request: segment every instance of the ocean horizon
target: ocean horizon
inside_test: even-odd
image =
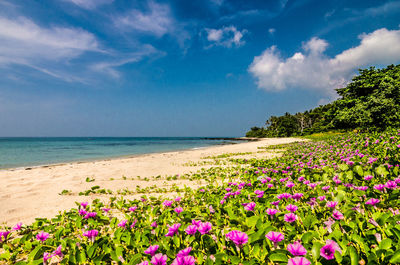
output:
[[[0,137],[0,169],[6,169],[26,167],[42,166],[52,164],[83,161],[89,161],[153,153],[165,152],[206,147],[208,146],[237,143],[239,141],[234,137]]]

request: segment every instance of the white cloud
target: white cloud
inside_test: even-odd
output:
[[[143,12],[139,10],[135,9],[122,16],[120,16],[114,19],[115,25],[119,28],[130,30],[135,30],[154,35],[160,37],[174,30],[174,22],[172,17],[170,8],[168,5],[160,4],[150,1],[148,4],[148,12]]]
[[[109,4],[113,3],[114,0],[64,0],[62,1],[70,2],[82,8],[89,9],[94,9],[99,6],[102,5]]]
[[[324,54],[325,50],[329,44],[326,41],[315,37],[303,44],[303,52],[297,52],[292,57],[285,59],[281,57],[275,45],[265,50],[260,56],[256,56],[249,68],[249,72],[256,78],[258,87],[270,91],[280,91],[290,87],[297,88],[316,90],[331,96],[335,94],[334,89],[342,86],[346,84],[356,72],[358,68],[363,68],[375,65],[385,65],[400,62],[400,30],[389,30],[382,28],[368,34],[363,34],[359,36],[361,41],[358,46],[345,50],[331,58]]]
[[[207,33],[207,40],[212,43],[206,48],[209,48],[213,46],[219,46],[232,47],[233,45],[238,46],[244,45],[246,41],[242,40],[243,36],[247,31],[248,30],[241,30],[243,31],[237,30],[237,28],[233,26],[228,26],[230,27],[224,27],[220,29],[205,29]]]
[[[89,51],[100,51],[98,43],[94,35],[84,30],[75,28],[57,27],[47,28],[41,27],[29,19],[21,17],[14,20],[0,17],[0,64],[8,64],[12,63],[29,65],[41,61],[51,60],[70,59],[77,57],[83,53]]]
[[[270,35],[273,35],[276,31],[276,29],[274,28],[269,28],[268,31]]]

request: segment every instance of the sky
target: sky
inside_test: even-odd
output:
[[[269,116],[304,111],[337,99],[335,89],[346,85],[360,68],[379,67],[400,63],[400,1],[368,0],[271,0],[267,1],[191,0],[160,1],[152,0],[47,0],[43,1],[0,0],[0,136],[243,136],[251,126],[262,126]]]

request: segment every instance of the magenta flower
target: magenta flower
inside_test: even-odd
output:
[[[22,222],[20,222],[16,224],[12,229],[12,230],[16,231],[20,231],[22,227]]]
[[[181,225],[182,224],[178,223],[176,224],[172,224],[174,225],[170,226],[168,232],[165,236],[168,237],[172,237],[176,234],[177,234]]]
[[[272,200],[271,205],[278,206],[280,202],[279,200],[277,201],[273,201]]]
[[[97,212],[87,212],[85,216],[84,215],[84,219],[95,218],[97,216]]]
[[[327,191],[331,188],[330,187],[329,185],[327,186],[322,187],[322,190]]]
[[[5,232],[0,232],[0,242],[1,242],[5,241],[10,233],[10,231],[3,231]]]
[[[374,186],[374,189],[381,191],[383,191],[385,187],[385,185],[383,184],[378,184]]]
[[[132,212],[133,212],[139,207],[135,206],[132,206],[134,207],[130,207],[128,210]]]
[[[327,240],[327,244],[320,249],[320,255],[326,259],[329,260],[334,259],[334,255],[335,251],[339,251],[341,254],[341,250],[339,246],[335,241],[331,240]]]
[[[385,185],[386,188],[391,189],[396,189],[397,187],[397,183],[394,181],[387,181]]]
[[[186,228],[185,232],[190,235],[192,235],[196,234],[197,230],[198,229],[196,225],[190,225]]]
[[[122,220],[118,225],[118,227],[125,228],[126,228],[126,227],[128,220]]]
[[[168,258],[167,255],[163,255],[162,253],[157,253],[159,254],[154,255],[151,260],[151,263],[154,265],[166,265],[166,262]]]
[[[195,258],[192,256],[185,256],[181,257],[177,257],[171,264],[172,265],[194,265],[195,263]]]
[[[297,201],[301,199],[303,197],[303,193],[296,193],[292,195],[292,198]]]
[[[326,207],[333,208],[335,208],[337,206],[338,202],[334,201],[329,201],[326,203]]]
[[[148,261],[144,261],[138,264],[136,265],[149,265]]]
[[[158,226],[156,221],[155,220],[152,224],[151,222],[151,227],[156,228]]]
[[[209,222],[204,222],[206,223],[201,223],[198,228],[198,230],[202,235],[207,234],[211,231],[212,227],[212,224]]]
[[[273,245],[277,245],[277,243],[283,240],[284,240],[284,235],[282,233],[273,231],[271,231],[267,233],[266,237],[271,241],[275,244]]]
[[[109,208],[102,208],[103,211],[107,213],[112,209]]]
[[[293,182],[289,181],[286,183],[286,187],[291,188],[295,186],[295,184]]]
[[[84,216],[87,214],[87,211],[83,209],[81,209],[78,211],[79,215]]]
[[[50,235],[48,235],[50,234],[42,231],[36,235],[36,239],[42,242],[42,243],[48,239]]]
[[[85,231],[83,234],[83,236],[87,237],[90,241],[94,242],[95,239],[98,235],[99,234],[98,230],[88,230],[89,231]]]
[[[369,181],[374,178],[373,177],[372,175],[368,175],[364,177],[364,180]]]
[[[135,219],[130,226],[131,229],[134,228],[137,222],[137,220]]]
[[[249,204],[248,202],[244,208],[245,210],[250,211],[254,211],[255,207],[256,207],[256,203],[254,202],[250,202]]]
[[[309,265],[312,263],[309,260],[303,257],[295,257],[290,259],[289,258],[288,265]]]
[[[192,224],[196,226],[197,227],[199,227],[202,222],[200,221],[202,220],[194,220],[193,218],[192,223]]]
[[[233,230],[231,231],[225,235],[227,239],[231,240],[233,243],[240,247],[242,246],[248,242],[248,235],[245,233],[237,230]]]
[[[267,214],[271,216],[275,215],[278,211],[277,209],[268,208],[266,211]]]
[[[326,196],[320,196],[317,198],[321,201],[325,200],[326,198]]]
[[[258,198],[262,198],[264,194],[264,191],[259,190],[255,190],[254,192],[257,196]]]
[[[375,198],[373,198],[369,199],[369,200],[365,202],[365,204],[374,206],[380,202],[380,200]]]
[[[285,214],[284,217],[284,221],[291,223],[295,221],[296,221],[297,217],[294,213],[287,213],[289,214]]]
[[[328,230],[329,233],[333,232],[332,231],[332,225],[336,222],[331,218],[329,216],[329,219],[323,223],[327,226],[325,227],[324,228]]]
[[[343,214],[339,211],[335,210],[334,210],[332,214],[332,217],[337,220],[340,220],[344,218]]]
[[[173,201],[167,200],[166,199],[163,203],[164,206],[166,207],[170,207],[172,205]]]
[[[298,207],[296,205],[290,204],[286,206],[286,210],[288,210],[290,212],[295,213],[293,212],[297,211]]]
[[[148,255],[154,256],[158,249],[159,249],[159,245],[151,245],[153,246],[149,246],[144,252],[146,254],[150,254]]]
[[[80,205],[84,208],[86,208],[87,207],[89,203],[87,202],[82,202]]]
[[[176,197],[175,200],[176,202],[180,202],[181,201],[181,197]]]
[[[307,250],[297,241],[292,244],[288,244],[287,249],[293,256],[303,256],[307,254]]]
[[[49,253],[47,252],[44,252],[43,255],[43,260],[44,264],[47,264],[49,259],[53,258],[51,257],[53,256]]]
[[[183,208],[181,207],[177,207],[173,210],[178,214],[180,214],[183,210]]]
[[[187,248],[186,248],[182,250],[181,250],[177,253],[177,257],[180,257],[189,256],[190,253],[192,249],[193,248],[189,247]]]
[[[53,253],[53,255],[54,255],[58,256],[62,258],[64,256],[62,252],[62,245],[59,245]]]

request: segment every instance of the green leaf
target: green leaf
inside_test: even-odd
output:
[[[388,249],[390,248],[392,244],[392,240],[388,238],[383,239],[380,243],[379,246],[380,249]]]
[[[286,255],[282,253],[272,253],[269,257],[269,258],[271,261],[280,262],[287,262],[288,260],[288,259],[287,255]]]
[[[320,249],[321,249],[323,245],[319,242],[314,242],[313,246],[311,251],[313,259],[316,260],[319,258],[320,254]]]
[[[356,250],[353,246],[349,246],[351,247],[348,247],[347,251],[349,252],[351,263],[351,265],[358,265],[359,261],[359,259],[358,254]]]
[[[390,263],[395,264],[400,263],[400,250],[397,250],[391,258],[390,261]]]
[[[341,164],[339,165],[338,166],[341,171],[347,171],[349,168],[347,164]]]
[[[359,165],[358,165],[354,167],[353,170],[354,172],[358,174],[358,175],[362,177],[364,176],[364,172],[361,166]]]

